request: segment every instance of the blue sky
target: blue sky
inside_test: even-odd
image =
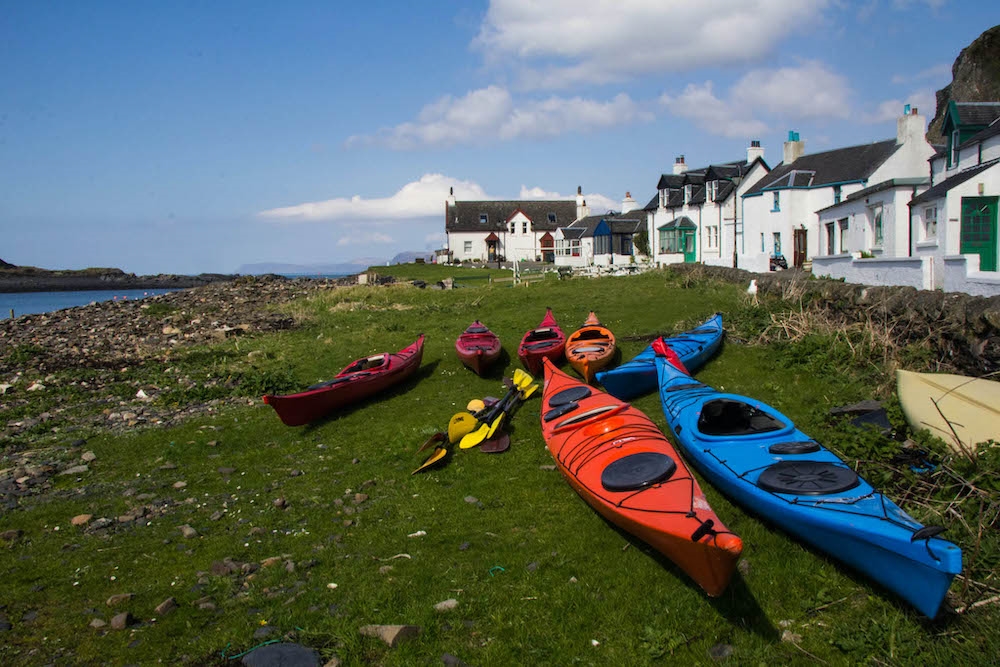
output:
[[[490,2],[213,2],[95,2],[0,2],[0,258],[15,264],[59,268],[114,266],[138,273],[232,272],[254,262],[331,263],[443,246],[443,200],[451,186],[460,199],[570,197],[581,185],[592,209],[617,208],[626,191],[644,203],[679,154],[693,167],[742,158],[750,139],[761,139],[769,165],[777,165],[788,130],[797,130],[810,152],[890,138],[904,103],[914,104],[930,120],[934,113],[934,92],[951,81],[950,68],[961,49],[1000,20],[1000,4],[993,0],[699,0],[494,0]]]

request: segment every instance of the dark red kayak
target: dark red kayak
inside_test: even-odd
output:
[[[477,319],[458,337],[455,344],[457,355],[461,361],[478,375],[480,375],[499,358],[501,351],[501,343],[497,335],[490,330]]]
[[[536,376],[541,375],[543,368],[543,359],[548,359],[555,363],[563,356],[566,338],[564,333],[559,327],[549,307],[539,326],[525,333],[518,349],[518,357],[531,374]]]
[[[356,360],[341,371],[331,380],[310,386],[303,392],[287,395],[264,395],[263,401],[274,408],[282,422],[289,426],[303,425],[320,418],[337,409],[369,397],[380,392],[412,375],[420,367],[424,338],[422,333],[415,342],[396,353],[384,353]]]

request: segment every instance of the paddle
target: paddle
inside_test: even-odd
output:
[[[509,449],[510,443],[510,437],[508,433],[504,432],[483,442],[480,448],[481,452],[492,453],[499,453]]]
[[[460,449],[467,449],[477,445],[487,438],[491,425],[509,402],[513,396],[519,392],[516,386],[512,386],[501,401],[488,409],[485,413],[477,417],[477,425],[469,432],[461,438],[460,445]]]
[[[410,474],[415,474],[429,467],[444,458],[447,453],[447,449],[443,447],[438,447],[425,462]]]
[[[420,446],[417,451],[418,453],[427,449],[431,446],[435,444],[440,442],[444,442],[448,436],[443,432],[438,432],[433,434],[429,437],[427,441]]]
[[[460,448],[465,449],[471,448],[492,437],[501,426],[503,422],[516,406],[520,398],[521,402],[537,390],[538,384],[530,384],[534,381],[531,375],[522,371],[515,371],[514,385],[502,400],[479,419],[480,426],[463,437],[460,443]],[[519,381],[522,387],[517,387]]]

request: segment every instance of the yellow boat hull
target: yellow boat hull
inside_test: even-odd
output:
[[[951,374],[921,373],[897,370],[897,392],[905,417],[912,428],[927,430],[942,439],[955,451],[961,453],[972,453],[977,445],[990,440],[1000,443],[1000,382]]]

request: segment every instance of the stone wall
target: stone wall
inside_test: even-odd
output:
[[[668,271],[681,275],[706,277],[748,286],[752,278],[757,281],[759,295],[775,296],[806,308],[828,311],[850,322],[864,322],[870,319],[877,324],[893,324],[899,344],[922,343],[929,345],[944,367],[965,375],[980,376],[1000,370],[1000,296],[985,297],[893,286],[874,287],[814,278],[802,271],[789,271],[761,274],[737,269],[690,264],[669,266]]]

